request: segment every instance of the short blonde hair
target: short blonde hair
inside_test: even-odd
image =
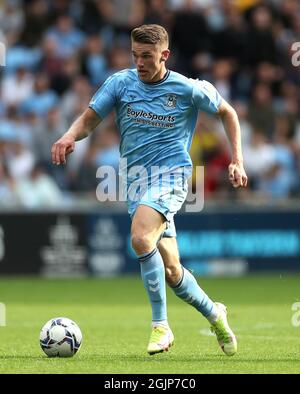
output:
[[[135,42],[143,43],[148,44],[157,44],[166,45],[168,48],[169,43],[169,39],[168,34],[164,27],[161,26],[156,24],[146,24],[132,30],[131,35],[131,39]]]

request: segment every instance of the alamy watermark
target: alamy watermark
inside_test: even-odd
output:
[[[4,43],[0,42],[0,66],[4,67],[6,64],[6,47]]]
[[[300,325],[300,302],[297,302],[293,303],[291,308],[292,312],[294,312],[292,316],[291,321],[292,326],[297,327],[299,327]]]
[[[118,172],[113,166],[102,166],[97,169],[96,177],[100,180],[96,190],[96,194],[98,201],[102,202],[107,201],[115,202],[117,201],[133,203],[139,201],[155,203],[179,210],[185,200],[184,208],[185,212],[201,212],[204,206],[204,166],[196,166],[193,179],[195,187],[193,192],[188,193],[188,180],[191,175],[191,167],[183,167],[172,169],[166,166],[152,166],[148,168],[139,165],[128,168],[126,159],[121,158]]]
[[[0,327],[2,326],[6,326],[6,307],[4,303],[0,303]]]
[[[300,66],[300,42],[294,42],[291,47],[291,49],[294,53],[291,60],[293,66],[297,67]]]

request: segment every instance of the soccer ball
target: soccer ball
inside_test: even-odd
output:
[[[80,347],[82,342],[82,334],[80,329],[77,324],[73,321],[67,318],[63,317],[60,317],[49,320],[42,328],[40,334],[40,345],[42,349],[48,357],[71,357],[76,354]]]

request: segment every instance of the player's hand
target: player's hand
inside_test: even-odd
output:
[[[245,187],[247,186],[248,178],[244,169],[243,164],[238,162],[238,163],[231,162],[228,168],[229,178],[229,180],[234,188]]]
[[[68,134],[63,135],[58,141],[53,144],[51,152],[52,158],[52,163],[55,165],[66,164],[66,156],[74,151],[75,147],[75,138]]]

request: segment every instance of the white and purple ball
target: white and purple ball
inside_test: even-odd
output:
[[[81,345],[82,341],[82,334],[80,329],[78,325],[73,321],[67,318],[63,317],[60,317],[49,320],[42,328],[40,334],[40,345],[42,349],[48,357],[71,357],[77,353]]]

